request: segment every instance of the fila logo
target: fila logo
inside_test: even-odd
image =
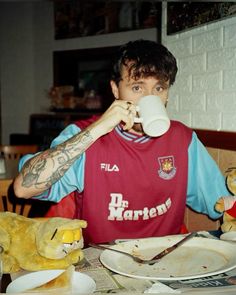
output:
[[[115,164],[113,165],[105,163],[101,163],[100,166],[102,171],[103,170],[109,172],[114,172],[112,171],[118,172],[119,170],[118,166]]]

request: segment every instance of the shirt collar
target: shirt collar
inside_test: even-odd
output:
[[[137,143],[145,143],[150,140],[151,140],[151,137],[147,135],[143,135],[141,136],[124,130],[121,126],[122,125],[119,125],[115,127],[115,132],[120,136],[125,139],[125,140],[130,141]]]

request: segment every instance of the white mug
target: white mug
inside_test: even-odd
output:
[[[141,123],[144,131],[148,136],[155,137],[160,136],[167,132],[170,126],[170,120],[168,117],[165,105],[159,96],[152,95],[148,95],[148,96],[141,97],[137,104],[137,108],[136,108],[139,115],[139,117],[136,117],[134,120],[135,123]]]

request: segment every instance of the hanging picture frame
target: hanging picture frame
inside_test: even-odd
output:
[[[82,1],[74,0],[58,0],[53,2],[54,8],[54,35],[56,40],[61,39],[90,36],[126,31],[150,28],[154,27],[161,28],[162,1],[146,1],[138,0],[124,1],[116,0],[112,1],[104,0],[97,1],[91,0]]]
[[[231,17],[236,15],[236,2],[207,2],[167,2],[167,35],[175,34],[204,24],[219,20],[227,17]]]

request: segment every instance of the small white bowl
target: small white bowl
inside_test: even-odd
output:
[[[228,231],[230,232],[223,233],[220,237],[221,240],[230,241],[235,241],[236,243],[236,231]]]

